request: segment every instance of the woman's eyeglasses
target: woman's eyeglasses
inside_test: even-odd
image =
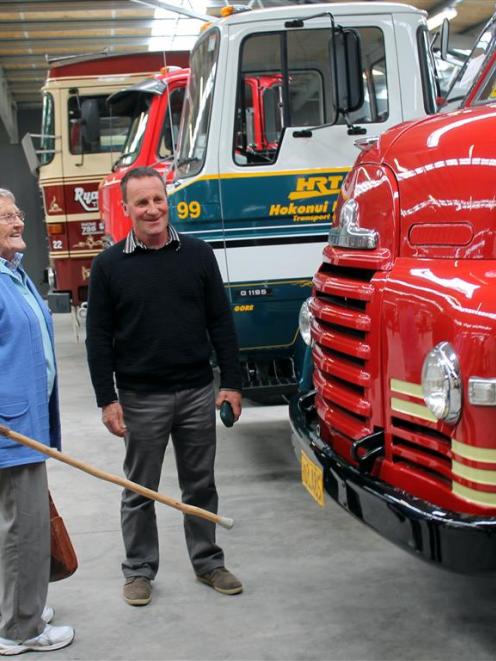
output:
[[[11,225],[15,224],[16,221],[19,220],[24,223],[25,217],[25,213],[22,211],[17,211],[17,212],[0,215],[0,222]]]

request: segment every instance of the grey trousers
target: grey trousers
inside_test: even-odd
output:
[[[46,602],[49,581],[50,565],[50,526],[47,475],[45,462],[0,469],[0,637],[21,641],[37,636],[44,630],[45,624],[40,618]]]
[[[217,513],[218,499],[214,475],[214,467],[216,448],[215,409],[213,384],[205,387],[185,390],[175,393],[140,393],[119,390],[119,400],[123,408],[127,432],[125,438],[126,451],[124,469],[127,478],[154,490],[159,488],[164,455],[170,434],[173,443],[181,492],[183,502]],[[121,524],[126,556],[122,569],[125,577],[146,576],[153,581],[159,568],[159,544],[154,502],[129,490],[123,490],[121,505]],[[215,524],[193,516],[184,516],[184,525],[187,548],[195,574],[202,574],[224,565],[223,551],[215,542]]]

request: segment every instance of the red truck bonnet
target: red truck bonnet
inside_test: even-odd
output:
[[[496,103],[487,106],[434,116],[399,131],[398,136],[387,136],[378,146],[383,155],[379,162],[393,172],[398,184],[400,208],[399,254],[404,257],[495,259],[496,203]]]

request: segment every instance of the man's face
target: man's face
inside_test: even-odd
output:
[[[21,252],[27,247],[22,237],[24,229],[24,223],[17,214],[19,211],[18,207],[9,198],[0,197],[0,257],[11,261],[14,257],[16,252]]]
[[[130,217],[137,238],[145,244],[151,246],[165,243],[168,238],[168,203],[163,183],[156,177],[146,177],[131,179],[127,182],[127,202],[123,203],[124,212]]]

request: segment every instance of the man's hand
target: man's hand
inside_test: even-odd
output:
[[[110,433],[120,437],[124,436],[127,429],[124,420],[123,411],[119,402],[114,402],[103,407],[102,408],[102,423],[106,426]]]
[[[224,401],[228,401],[231,405],[233,412],[235,422],[239,419],[242,409],[242,402],[241,393],[237,391],[231,390],[220,390],[217,397],[216,402],[216,406],[218,410]]]

